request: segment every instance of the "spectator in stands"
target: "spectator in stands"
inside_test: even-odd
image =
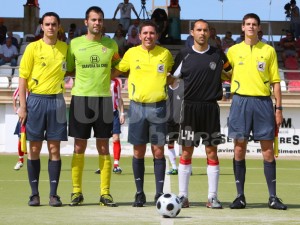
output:
[[[237,44],[243,42],[245,38],[245,33],[243,30],[240,34],[240,36],[236,39],[235,43]]]
[[[124,55],[126,47],[126,40],[121,29],[117,29],[113,38],[116,42],[118,44],[118,48],[120,57],[122,57]]]
[[[73,31],[75,34],[77,27],[75,23],[71,23],[69,27],[69,28],[68,32]]]
[[[131,30],[134,28],[137,29],[137,33],[139,33],[139,28],[140,20],[139,19],[135,19],[133,22],[132,26],[131,24],[128,30],[128,38],[131,34]]]
[[[36,40],[37,40],[41,39],[39,37],[42,29],[41,28],[42,20],[40,17],[39,22],[39,23],[37,27],[35,33],[36,38],[37,36]]]
[[[281,56],[284,63],[286,59],[286,58],[291,56],[292,57],[298,58],[298,55],[296,49],[296,41],[294,37],[292,32],[290,31],[286,31],[286,37],[282,38],[280,41],[280,45],[283,51],[282,50]]]
[[[13,32],[11,31],[7,31],[7,38],[5,39],[10,38],[11,38],[12,42],[12,45],[16,46],[18,50],[19,46],[18,42],[17,37],[16,39],[13,35]]]
[[[75,36],[74,34],[76,33],[72,30],[69,30],[68,34],[68,38],[66,39],[66,43],[69,45],[71,41]]]
[[[128,31],[124,30],[123,25],[119,23],[116,30],[121,30],[122,31],[122,35],[125,39],[126,38],[127,32]]]
[[[262,42],[267,43],[267,40],[263,38],[263,32],[261,29],[259,32],[258,30],[257,36],[258,34],[258,39]]]
[[[187,38],[185,43],[185,47],[187,47],[192,48],[192,47],[194,44],[194,39],[192,35],[189,35]]]
[[[300,34],[300,15],[299,8],[296,4],[296,2],[295,0],[291,0],[290,2],[291,6],[290,5],[291,9],[290,8],[291,21],[290,28],[293,33],[294,37],[297,39],[299,38]]]
[[[165,10],[160,8],[156,8],[152,14],[151,16],[151,20],[158,26],[159,37],[158,41],[162,44],[166,42],[166,40],[168,32],[168,18],[167,14]]]
[[[39,31],[40,32],[37,36],[36,34],[34,41],[36,41],[42,38],[43,38],[44,34],[44,32],[41,28]]]
[[[136,16],[139,20],[139,16],[136,11],[132,3],[129,3],[129,0],[124,0],[124,2],[123,3],[119,3],[114,13],[114,15],[112,19],[115,20],[118,12],[120,9],[120,18],[119,23],[122,24],[123,28],[126,32],[126,34],[130,25],[131,19],[131,9],[135,14]]]
[[[16,47],[17,46],[12,45],[12,40],[9,36],[7,39],[6,37],[6,43],[1,46],[0,51],[0,65],[3,65],[7,63],[10,63],[11,66],[17,66],[17,61],[16,59],[18,55],[18,51]]]
[[[77,27],[75,23],[71,23],[68,30],[68,37],[66,38],[66,42],[69,46],[71,40],[75,37],[76,27],[77,29]]]
[[[6,38],[7,28],[4,24],[4,19],[2,18],[0,18],[0,43],[1,45],[4,44],[5,38]]]
[[[75,33],[75,37],[79,37],[80,36],[88,34],[87,33],[87,28],[85,25],[83,26],[82,27],[77,29]]]
[[[126,45],[127,45],[127,49],[128,48],[139,45],[140,43],[141,45],[141,41],[138,34],[138,30],[136,28],[132,28],[134,29],[131,29],[131,33],[128,37]]]
[[[110,36],[106,34],[106,29],[103,25],[102,30],[102,36],[106,37],[111,38]]]
[[[35,36],[34,42],[35,41],[36,41],[42,38],[43,38],[44,34],[44,32],[41,28],[40,31],[39,35]]]
[[[210,36],[208,40],[208,44],[211,46],[221,49],[222,49],[221,42],[221,40],[219,36],[217,36],[216,31],[217,30],[213,27],[210,27]]]
[[[222,50],[225,52],[227,52],[228,48],[235,44],[234,40],[232,38],[232,33],[229,31],[227,31],[221,41]]]

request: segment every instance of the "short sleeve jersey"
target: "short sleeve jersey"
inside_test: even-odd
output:
[[[191,48],[187,47],[181,50],[177,55],[175,59],[175,64],[172,73],[174,77],[176,73],[175,71],[180,70],[179,78],[183,80],[182,84],[184,85],[184,100],[192,102],[207,102],[216,101],[221,99],[223,95],[222,82],[222,70],[227,71],[231,70],[231,67],[226,56],[223,51],[217,48],[210,46],[208,50],[204,52],[198,52]]]
[[[118,47],[115,41],[111,39],[106,37],[102,37],[100,41],[92,41],[87,39],[86,36],[82,36],[75,38],[71,41],[67,57],[67,70],[72,71],[76,68],[75,82],[74,82],[71,94],[76,96],[80,96],[103,97],[111,96],[110,89],[110,80],[111,68],[115,66],[120,60],[118,52]]]
[[[259,41],[256,45],[251,46],[246,44],[242,42],[231,47],[228,49],[227,56],[231,65],[233,69],[232,73],[231,86],[231,92],[236,93],[241,95],[252,96],[271,96],[271,84],[280,82],[280,77],[278,67],[277,56],[275,51],[273,47],[269,45]]]
[[[130,73],[128,79],[128,85],[129,99],[136,102],[145,103],[153,103],[168,99],[167,98],[167,86],[166,84],[168,71],[169,73],[174,63],[173,58],[171,54],[167,49],[160,46],[155,46],[155,48],[150,51],[143,49],[141,45],[134,47],[130,48],[125,54],[121,61],[116,67],[119,71],[126,72],[130,70]]]
[[[39,40],[31,43],[27,46],[21,61],[20,66],[20,77],[26,79],[28,85],[28,89],[30,93],[39,94],[58,94],[64,92],[64,77],[66,70],[66,56],[68,47],[66,43],[58,40],[54,46],[46,44],[42,39]]]
[[[120,14],[121,18],[131,18],[131,9],[135,8],[134,7],[132,3],[120,3],[118,6],[118,7],[120,10]]]

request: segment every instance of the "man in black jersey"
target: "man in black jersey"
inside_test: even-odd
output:
[[[226,56],[221,50],[209,45],[208,40],[210,36],[209,25],[207,21],[200,19],[195,22],[192,28],[191,33],[194,39],[194,45],[190,48],[186,48],[180,51],[176,57],[172,73],[173,77],[179,78],[183,80],[184,90],[184,96],[181,111],[179,142],[182,146],[182,153],[178,169],[179,175],[179,195],[182,201],[182,207],[185,208],[189,207],[188,194],[188,188],[191,171],[191,161],[194,148],[199,146],[201,138],[206,151],[207,159],[208,191],[208,201],[206,205],[208,208],[221,209],[222,207],[217,195],[218,190],[219,170],[219,162],[217,154],[217,145],[223,142],[220,132],[220,110],[217,101],[221,99],[223,95],[222,84],[222,70],[225,74],[231,72],[231,68]]]

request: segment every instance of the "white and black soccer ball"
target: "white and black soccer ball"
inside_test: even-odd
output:
[[[172,193],[166,193],[159,197],[158,201],[157,199],[156,208],[159,214],[165,218],[173,218],[177,216],[180,213],[181,209],[181,202],[179,198],[179,197]]]

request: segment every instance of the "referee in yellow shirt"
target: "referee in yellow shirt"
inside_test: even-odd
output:
[[[60,22],[59,16],[53,12],[47,12],[42,17],[42,22],[41,27],[44,32],[43,38],[35,42],[31,43],[27,46],[21,61],[20,68],[19,90],[20,102],[19,117],[22,124],[26,123],[27,141],[28,139],[30,147],[28,153],[27,165],[29,182],[31,187],[31,194],[28,206],[40,206],[40,199],[38,185],[41,165],[40,164],[40,154],[43,142],[46,139],[49,153],[48,169],[50,184],[50,195],[49,206],[62,206],[60,198],[57,193],[61,168],[60,145],[60,141],[67,141],[66,107],[63,95],[64,89],[64,77],[66,70],[66,64],[67,44],[58,40],[57,35]],[[26,103],[26,88],[30,93]]]
[[[151,148],[153,156],[155,180],[156,184],[156,194],[153,200],[156,202],[163,192],[166,165],[166,161],[164,155],[164,148],[166,137],[166,125],[167,119],[166,115],[167,83],[167,76],[171,69],[174,62],[171,53],[166,49],[156,45],[158,34],[157,26],[152,21],[145,21],[141,24],[139,34],[142,44],[138,46],[130,48],[125,54],[120,63],[114,68],[118,69],[113,73],[113,77],[119,73],[130,71],[128,81],[128,89],[130,101],[128,139],[129,143],[133,144],[133,158],[132,163],[134,176],[137,192],[136,191],[133,207],[142,207],[146,202],[146,197],[144,191],[144,176],[145,168],[144,159],[146,151],[146,144],[151,142]]]
[[[242,209],[246,207],[246,200],[244,192],[244,188],[246,172],[246,164],[245,160],[248,140],[252,131],[253,139],[260,142],[264,162],[264,172],[267,183],[269,194],[268,206],[273,209],[286,210],[287,206],[276,196],[276,164],[273,147],[275,131],[275,124],[279,127],[283,121],[282,108],[282,102],[280,82],[280,78],[278,68],[277,56],[274,47],[260,41],[257,34],[260,29],[260,18],[255,13],[249,13],[244,16],[242,24],[242,29],[246,35],[244,41],[229,48],[227,55],[229,61],[233,69],[231,83],[231,91],[233,94],[232,104],[230,109],[228,131],[228,136],[234,139],[234,153],[233,168],[237,192],[237,197],[230,206],[231,209]],[[274,116],[273,102],[271,98],[272,90],[275,98],[276,111]]]

